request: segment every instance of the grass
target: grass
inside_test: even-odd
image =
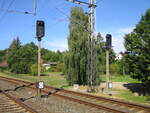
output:
[[[61,74],[61,72],[57,73],[59,72],[53,72],[51,73],[46,73],[46,76],[41,76],[41,79],[46,83],[44,84],[48,85],[61,88],[68,88],[72,87],[68,85],[66,79]],[[145,103],[147,102],[147,97],[145,96],[136,96],[129,90],[117,90],[119,93],[114,96],[124,99],[125,99],[132,102]],[[36,76],[32,76],[25,74],[21,74],[17,75],[19,74],[5,73],[7,74],[3,73],[0,73],[0,76],[2,76],[16,78],[23,80],[32,81],[30,82],[35,82],[37,81],[37,77]],[[139,83],[139,81],[133,79],[129,76],[128,75],[124,76],[111,76],[111,80],[114,82],[122,82],[135,83]],[[105,76],[102,76],[102,80],[104,81],[105,80]]]
[[[131,102],[142,103],[147,103],[147,97],[145,96],[135,96],[131,91],[127,90],[122,90],[121,90],[119,95],[118,93],[118,97],[125,99]]]
[[[110,81],[115,82],[121,82],[134,83],[139,83],[141,82],[132,78],[128,75],[123,75],[125,76],[121,75],[110,75]],[[101,75],[100,77],[102,81],[106,81],[105,75]]]
[[[61,88],[66,88],[70,86],[67,84],[66,78],[65,80],[64,76],[60,75],[62,73],[58,72],[60,73],[53,72],[55,73],[47,73],[46,76],[41,76],[41,80],[45,82],[46,85],[48,85]],[[16,78],[23,80],[31,81],[32,82],[36,82],[37,80],[37,76],[32,76],[25,74],[15,74],[9,73],[11,74],[0,73],[0,76],[2,76]]]

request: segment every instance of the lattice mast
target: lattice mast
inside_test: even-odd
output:
[[[95,83],[97,76],[97,53],[95,45],[96,43],[96,39],[97,41],[96,36],[95,25],[96,21],[95,23],[96,19],[96,10],[95,12],[96,4],[95,6],[96,0],[89,0],[89,4],[92,4],[90,5],[89,6],[90,10],[89,11],[89,24],[90,22],[89,27],[90,34],[89,32],[88,47],[88,72],[87,70],[88,78],[88,85],[91,87],[96,85],[96,81]]]

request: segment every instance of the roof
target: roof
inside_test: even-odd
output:
[[[7,67],[8,65],[7,61],[6,60],[1,62],[0,63],[0,67]]]

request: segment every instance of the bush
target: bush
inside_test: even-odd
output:
[[[150,95],[147,95],[146,98],[148,99],[146,99],[149,104],[150,102]]]
[[[8,69],[6,68],[8,67],[0,67],[0,72],[2,72]]]
[[[34,75],[38,75],[38,65],[36,64],[32,64],[30,68],[30,74],[36,76]],[[41,73],[44,73],[46,70],[44,66],[41,66]]]
[[[106,72],[106,65],[101,65],[100,64],[99,69],[100,74],[105,74]]]
[[[32,64],[30,68],[30,74],[35,76],[36,75],[38,74],[38,68],[37,64]]]
[[[114,63],[110,65],[110,74],[120,74],[120,65],[118,63]]]
[[[49,72],[62,72],[63,70],[63,63],[60,63],[55,66],[53,66],[49,68]]]

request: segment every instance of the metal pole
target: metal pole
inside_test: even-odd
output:
[[[95,41],[94,43],[95,31],[95,6],[90,6],[89,9],[90,7],[89,14],[89,23],[90,23],[89,27],[90,25],[89,29],[90,33],[89,36],[90,34],[89,39],[89,46],[88,44],[89,48],[89,51],[88,54],[89,52],[88,56],[89,58],[88,59],[89,71],[88,75],[89,75],[88,79],[89,77],[89,85],[91,89],[93,85],[93,77],[95,73],[95,68],[96,68],[94,63],[96,62],[94,62],[95,58],[94,59],[95,54],[94,51],[95,53],[94,49]],[[95,4],[95,1],[97,0],[89,0],[89,4]]]
[[[37,0],[34,0],[34,16],[36,16],[37,3]]]
[[[108,91],[109,78],[109,49],[107,49],[106,52],[106,91]]]
[[[41,62],[41,41],[38,41],[38,78],[37,83],[38,81],[38,84],[41,79],[40,74],[41,66],[40,68],[41,64],[40,66]],[[37,94],[38,98],[40,98],[41,97],[40,90],[38,87]]]

